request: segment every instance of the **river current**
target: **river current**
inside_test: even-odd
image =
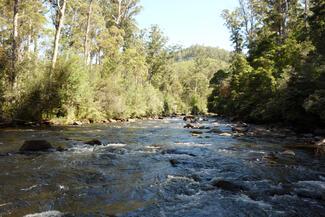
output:
[[[184,129],[185,122],[179,118],[168,118],[163,120],[149,120],[132,123],[118,123],[106,125],[94,125],[42,128],[4,129],[0,130],[0,201],[0,216],[79,216],[84,217],[97,216],[150,217],[231,217],[296,216],[310,217],[325,216],[325,157],[314,150],[293,148],[297,141],[289,136],[250,136],[246,135],[232,136],[231,123],[220,119],[211,118],[200,123],[206,129]],[[67,151],[30,154],[20,154],[16,153],[25,140],[34,140],[36,139],[46,140],[55,146],[65,147]],[[102,141],[103,145],[95,146],[86,145],[84,141],[95,139]],[[218,129],[221,133],[211,132],[211,129]]]

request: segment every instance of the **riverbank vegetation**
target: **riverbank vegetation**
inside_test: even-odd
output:
[[[141,7],[138,0],[51,0],[47,1],[35,0],[16,0],[10,1],[0,0],[0,120],[16,120],[37,121],[46,119],[70,123],[75,120],[101,121],[110,118],[123,118],[162,115],[168,115],[174,113],[203,113],[207,111],[207,97],[210,93],[209,81],[217,70],[227,68],[230,56],[228,52],[217,48],[195,46],[185,49],[169,46],[166,38],[157,25],[143,31],[137,28],[135,17],[140,11]]]
[[[284,0],[268,1],[240,0],[240,7],[232,11],[225,10],[223,16],[230,31],[235,51],[232,57],[231,66],[226,70],[221,70],[216,73],[210,83],[213,88],[213,92],[209,97],[209,110],[221,114],[248,121],[259,122],[283,122],[304,128],[319,127],[325,127],[325,41],[325,0],[300,1],[296,0],[290,1]]]

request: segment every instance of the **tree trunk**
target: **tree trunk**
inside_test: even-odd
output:
[[[308,0],[305,0],[304,5],[304,11],[305,25],[306,29],[308,26],[308,17],[309,5],[307,4],[309,4]]]
[[[90,0],[89,4],[88,13],[86,30],[85,34],[84,49],[84,56],[86,64],[90,63],[89,62],[89,52],[90,48],[89,39],[90,25],[92,13],[92,6],[93,0]]]
[[[63,6],[58,5],[58,9],[57,13],[58,19],[58,24],[56,24],[56,28],[54,44],[52,60],[51,73],[55,68],[55,67],[57,59],[59,44],[61,30],[63,26],[64,20],[65,11],[66,7],[66,0],[63,0],[62,5]]]
[[[12,70],[10,78],[10,81],[13,88],[16,86],[16,66],[18,61],[19,53],[19,48],[18,29],[19,10],[19,6],[20,0],[14,0],[13,15],[13,26],[12,47]]]

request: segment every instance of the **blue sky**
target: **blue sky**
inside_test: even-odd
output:
[[[195,44],[214,46],[220,47],[229,50],[233,49],[229,40],[229,33],[224,24],[224,22],[220,15],[223,9],[234,9],[238,4],[238,0],[141,0],[141,4],[143,8],[141,12],[137,17],[137,21],[140,28],[147,28],[154,24],[158,24],[165,34],[169,39],[170,44],[177,44],[186,47]]]

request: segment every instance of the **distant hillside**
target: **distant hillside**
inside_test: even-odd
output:
[[[177,52],[175,56],[175,60],[178,62],[191,60],[199,56],[206,56],[207,58],[219,60],[226,62],[230,62],[230,52],[220,48],[215,47],[211,47],[198,45],[195,45],[188,48],[183,49]]]

